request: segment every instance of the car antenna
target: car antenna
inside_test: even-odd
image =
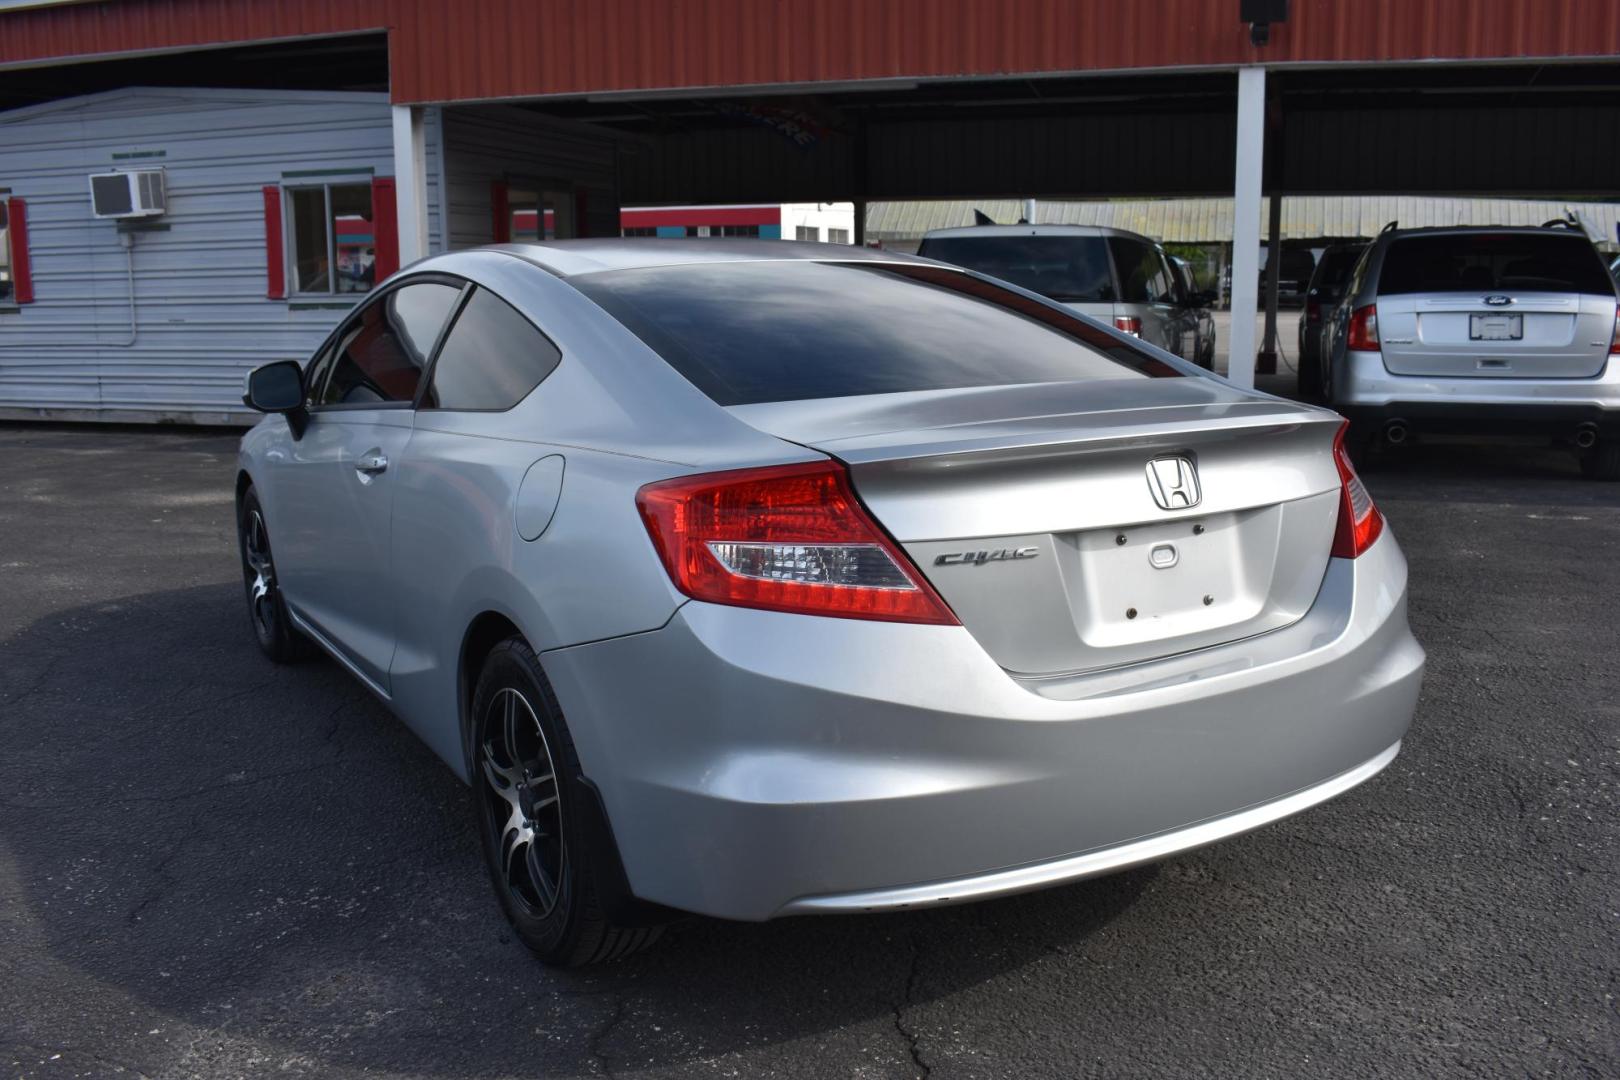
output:
[[[1395,230],[1398,226],[1398,220],[1392,220],[1380,230],[1380,235]]]
[[[974,222],[975,226],[995,225],[995,221],[981,210],[975,208],[973,212],[974,214]]]

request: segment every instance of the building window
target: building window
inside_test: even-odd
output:
[[[368,182],[291,188],[287,189],[293,254],[294,292],[302,294],[351,294],[369,291],[375,283],[375,245],[371,187]]]
[[[829,243],[838,244],[850,244],[850,230],[839,228],[829,227],[827,231],[827,239]]]
[[[9,305],[15,302],[15,288],[12,268],[11,239],[9,225],[10,212],[9,197],[0,194],[0,305]]]
[[[815,226],[800,225],[795,227],[795,239],[801,241],[820,242],[821,238],[819,227]]]
[[[514,242],[526,241],[537,242],[572,238],[576,236],[573,210],[574,204],[572,195],[563,191],[526,190],[513,187],[509,190],[510,240]]]
[[[623,227],[620,234],[625,237],[657,237],[657,228],[652,226],[646,226],[644,227]]]

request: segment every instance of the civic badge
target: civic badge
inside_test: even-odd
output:
[[[1181,510],[1197,506],[1202,499],[1196,468],[1190,455],[1177,454],[1156,458],[1149,461],[1146,468],[1146,476],[1149,488],[1157,505],[1164,510]]]

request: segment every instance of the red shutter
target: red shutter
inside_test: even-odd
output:
[[[267,276],[267,298],[282,299],[286,294],[286,276],[283,251],[284,237],[282,221],[282,199],[280,186],[265,186],[263,190]]]
[[[373,282],[379,283],[399,269],[400,261],[396,190],[394,178],[378,177],[372,181],[374,268]]]
[[[579,238],[585,238],[590,236],[588,218],[588,198],[586,189],[581,188],[576,191],[575,198],[575,235]]]
[[[496,180],[491,183],[492,243],[508,243],[511,239],[511,223],[509,199],[509,187],[506,181]]]
[[[9,198],[7,205],[7,220],[11,250],[11,265],[13,284],[13,298],[16,303],[21,304],[33,302],[34,296],[31,276],[26,219],[26,202],[19,198]]]

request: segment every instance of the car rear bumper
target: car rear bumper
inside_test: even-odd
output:
[[[1353,422],[1376,425],[1399,419],[1416,429],[1475,434],[1537,434],[1568,436],[1583,424],[1595,424],[1605,436],[1620,436],[1620,363],[1611,360],[1597,379],[1534,379],[1489,377],[1449,378],[1392,375],[1385,367],[1379,352],[1348,352],[1338,359],[1333,376],[1333,406]]]
[[[1588,404],[1536,404],[1514,405],[1413,401],[1398,401],[1375,406],[1339,405],[1338,409],[1357,429],[1377,430],[1393,421],[1402,421],[1411,430],[1460,435],[1508,435],[1571,438],[1586,426],[1593,427],[1600,438],[1620,438],[1620,410]]]
[[[1405,624],[1405,561],[1388,533],[1356,561],[1332,560],[1314,608],[1295,626],[1199,653],[1083,676],[1022,682],[1007,675],[963,629],[806,617],[688,602],[662,630],[546,653],[543,660],[569,720],[583,767],[602,794],[630,888],[641,899],[714,916],[758,920],[786,914],[895,908],[985,898],[1108,872],[1246,831],[1324,800],[1370,777],[1392,758],[1412,716],[1425,657]]]
[[[1017,867],[956,880],[886,888],[843,894],[804,897],[785,905],[780,914],[865,913],[961,903],[1024,892],[1123,870],[1245,833],[1303,811],[1343,793],[1377,775],[1396,757],[1400,748],[1398,741],[1371,759],[1328,780],[1255,807],[1165,833],[1040,864]]]

